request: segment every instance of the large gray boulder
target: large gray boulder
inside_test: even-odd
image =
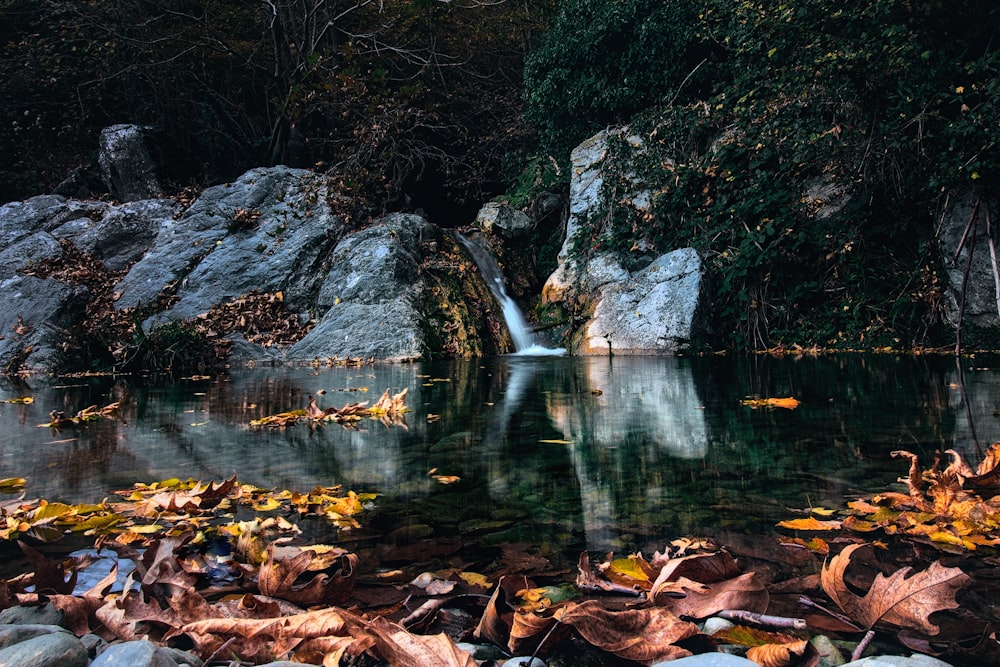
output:
[[[332,212],[327,202],[328,192],[325,180],[309,171],[280,167],[251,169],[235,182],[206,189],[182,216],[163,225],[145,254],[114,289],[122,294],[115,306],[120,309],[153,303],[167,290],[173,290],[177,301],[148,324],[191,318],[252,291],[282,292],[288,308],[307,315],[328,266],[328,255],[343,230],[343,221]]]
[[[53,370],[61,350],[71,349],[94,323],[92,313],[113,310],[139,320],[146,335],[169,323],[202,323],[205,334],[225,337],[230,343],[230,361],[293,361],[335,358],[415,359],[427,353],[428,304],[432,299],[422,278],[423,248],[437,248],[437,230],[419,215],[393,214],[361,229],[349,229],[330,206],[340,195],[329,190],[328,179],[308,171],[280,166],[250,170],[234,182],[207,189],[187,208],[169,199],[148,199],[118,204],[73,201],[57,195],[0,206],[0,365],[11,370]],[[275,334],[244,322],[260,314],[255,309],[277,309],[274,321],[286,327]],[[116,342],[115,353],[126,352],[136,344],[130,339]],[[98,286],[92,279],[96,268],[100,282]]]
[[[315,305],[326,312],[314,329],[288,351],[287,357],[293,359],[374,357],[380,359],[398,361],[415,359],[427,352],[424,334],[425,321],[419,306],[424,288],[418,268],[422,258],[421,242],[434,238],[434,228],[423,218],[416,215],[394,214],[380,220],[366,229],[346,237],[335,248],[330,259],[331,266],[320,289]]]
[[[635,150],[641,150],[641,139],[628,135],[626,129],[605,130],[582,143],[571,153],[570,213],[564,242],[558,257],[558,266],[545,283],[542,298],[545,303],[589,302],[593,306],[592,314],[576,336],[572,351],[577,354],[670,354],[683,350],[690,341],[704,332],[706,291],[703,262],[694,248],[683,248],[656,257],[641,243],[636,244],[636,253],[624,262],[610,252],[598,252],[582,258],[574,258],[570,255],[580,233],[590,233],[584,229],[584,222],[602,206],[603,169],[609,140],[622,135]],[[639,217],[649,210],[650,197],[641,184],[636,183],[636,190],[615,205],[632,207]]]
[[[156,167],[146,146],[143,127],[130,124],[119,124],[104,128],[100,135],[98,161],[104,182],[112,196],[119,201],[131,201],[154,198],[163,194],[156,173]]]
[[[89,288],[69,271],[60,276],[42,275],[41,266],[64,259],[69,250],[76,249],[100,261],[109,273],[123,269],[139,257],[153,237],[155,230],[179,209],[175,203],[165,200],[153,200],[117,205],[102,202],[69,200],[58,195],[46,195],[0,206],[0,366],[12,372],[23,367],[34,370],[50,369],[56,363],[69,331],[83,316],[92,295]]]
[[[584,327],[583,337],[576,352],[580,354],[648,354],[673,353],[683,348],[695,333],[703,329],[699,318],[703,317],[702,303],[704,266],[697,252],[691,248],[683,248],[660,256],[652,264],[622,280],[606,283],[601,287],[593,315]]]

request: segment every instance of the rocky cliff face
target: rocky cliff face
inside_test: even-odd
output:
[[[157,198],[119,204],[70,200],[55,194],[0,206],[0,328],[0,362],[10,372],[21,370],[50,371],[67,365],[103,367],[147,363],[153,353],[171,353],[167,363],[190,351],[190,338],[211,345],[231,362],[286,361],[333,361],[357,358],[401,361],[445,353],[451,356],[494,353],[502,346],[498,317],[484,289],[457,281],[447,290],[441,286],[451,267],[472,277],[471,263],[445,234],[419,215],[394,214],[361,229],[350,229],[331,207],[339,194],[330,191],[324,178],[308,171],[277,167],[250,170],[235,182],[207,189],[192,203]],[[472,307],[442,307],[442,303],[463,299],[465,295],[477,302]]]
[[[706,293],[703,262],[693,248],[683,248],[655,257],[638,256],[627,263],[608,252],[596,252],[575,258],[573,248],[585,230],[588,217],[597,213],[602,204],[603,167],[608,139],[611,134],[622,134],[623,129],[599,133],[576,148],[571,155],[573,171],[570,188],[570,211],[565,241],[559,255],[559,265],[545,283],[542,300],[565,311],[570,322],[568,347],[576,354],[670,354],[685,350],[692,340],[706,333]],[[641,216],[649,199],[642,184],[637,184],[628,201],[615,204],[633,208],[636,216]],[[635,150],[642,150],[639,138],[629,138]]]

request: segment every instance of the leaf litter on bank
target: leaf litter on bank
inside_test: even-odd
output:
[[[271,491],[237,483],[235,478],[217,483],[171,480],[120,491],[124,500],[82,507],[32,501],[2,505],[9,538],[20,534],[16,527],[62,527],[63,533],[96,516],[120,517],[126,524],[93,531],[97,541],[135,562],[135,588],[114,596],[96,586],[83,593],[66,592],[80,562],[63,560],[48,564],[32,554],[33,574],[0,583],[0,601],[4,606],[51,601],[71,616],[74,630],[125,640],[143,635],[167,645],[184,637],[201,654],[258,662],[279,656],[321,664],[339,664],[364,655],[395,664],[475,665],[454,643],[466,639],[493,643],[513,653],[546,655],[577,642],[622,659],[648,663],[713,649],[713,643],[744,643],[761,664],[808,665],[813,658],[801,632],[704,636],[694,622],[716,614],[750,624],[769,623],[775,600],[768,590],[830,597],[797,605],[800,613],[830,604],[824,615],[843,618],[836,627],[848,637],[876,627],[921,652],[995,658],[997,621],[961,607],[973,581],[961,569],[940,563],[900,570],[897,562],[875,563],[873,554],[889,554],[883,549],[862,549],[856,537],[826,542],[839,552],[822,567],[821,585],[807,577],[778,580],[751,565],[767,557],[767,548],[740,555],[703,538],[677,539],[648,559],[641,554],[607,554],[593,567],[588,553],[581,553],[572,584],[545,559],[524,549],[520,560],[503,557],[483,575],[463,567],[430,573],[429,580],[450,583],[447,587],[415,586],[404,574],[377,585],[394,592],[377,606],[358,601],[374,598],[356,595],[360,581],[371,587],[378,564],[336,545],[295,544],[302,534],[286,517],[311,515],[352,519],[369,504],[364,494],[317,488],[309,493]],[[212,578],[211,538],[222,537],[233,548],[225,579]],[[772,553],[804,552],[817,567],[822,554],[798,544],[775,544]],[[262,507],[280,515],[236,522],[233,510]],[[460,607],[473,616],[471,624],[444,623],[451,608]],[[156,526],[148,535],[131,527]],[[26,591],[31,582],[42,585],[39,591]],[[817,620],[812,628],[830,627]],[[533,565],[516,565],[530,557]]]

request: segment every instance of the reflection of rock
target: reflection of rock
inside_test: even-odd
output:
[[[958,376],[958,371],[956,370],[946,376],[947,385],[950,389],[949,406],[955,418],[954,430],[951,434],[951,440],[946,446],[957,450],[974,469],[979,460],[976,444],[977,440],[981,450],[985,451],[992,443],[1000,441],[1000,422],[996,415],[996,397],[1000,392],[1000,375],[994,372],[979,372],[971,370],[963,373],[965,398]],[[964,404],[968,400],[968,411]]]
[[[601,395],[580,394],[571,404],[549,406],[552,419],[569,440],[591,442],[601,446],[613,447],[627,439],[641,438],[648,446],[660,449],[667,455],[680,458],[701,458],[707,453],[708,439],[702,402],[697,394],[691,368],[671,358],[656,362],[646,359],[631,364],[629,359],[588,358],[585,363],[587,381],[592,389],[600,389]]]
[[[616,538],[617,516],[624,510],[615,503],[624,474],[622,466],[653,466],[665,456],[695,459],[704,457],[708,450],[708,438],[702,403],[697,394],[691,368],[674,359],[664,359],[659,363],[648,360],[590,358],[585,361],[585,376],[588,388],[601,391],[598,396],[586,391],[565,395],[565,402],[554,401],[549,404],[549,413],[553,422],[572,443],[569,447],[580,490],[584,527],[588,548],[603,549]],[[639,450],[640,460],[616,458],[617,470],[603,456],[604,452],[621,449],[627,442]]]

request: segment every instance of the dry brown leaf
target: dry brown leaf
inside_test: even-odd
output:
[[[801,640],[790,643],[784,644],[766,644],[750,648],[745,656],[763,667],[813,667],[819,663],[819,655],[815,648],[806,640]]]
[[[657,587],[667,581],[675,580],[684,577],[707,584],[732,578],[740,574],[739,568],[735,560],[728,551],[719,551],[712,553],[696,554],[670,559],[660,570],[652,586],[653,595]]]
[[[685,578],[670,582],[665,582],[654,591],[653,598],[655,605],[669,609],[679,616],[695,618],[707,618],[723,610],[732,609],[762,613],[766,611],[770,595],[752,571],[725,581],[705,584]]]
[[[446,634],[428,635],[416,635],[382,617],[377,617],[368,625],[375,637],[375,649],[381,658],[396,667],[479,667],[472,655],[462,650]]]
[[[258,586],[263,595],[279,598],[307,607],[323,604],[331,606],[341,605],[348,600],[353,589],[356,573],[357,556],[353,554],[341,554],[329,571],[316,574],[303,583],[298,581],[307,570],[316,555],[313,551],[305,550],[293,558],[280,559],[275,557],[273,545],[269,545],[265,562],[260,567],[258,578]]]
[[[36,592],[43,593],[69,594],[73,591],[78,577],[78,573],[75,567],[71,567],[67,578],[66,564],[49,559],[39,551],[20,541],[17,543],[33,569],[33,582]]]
[[[844,581],[845,572],[855,551],[865,545],[848,545],[824,567],[821,576],[821,584],[828,596],[854,621],[866,628],[872,628],[879,620],[903,628],[918,630],[928,635],[936,635],[940,629],[928,619],[930,615],[938,611],[959,608],[955,595],[972,581],[960,568],[942,566],[939,560],[932,563],[928,569],[911,575],[912,569],[906,566],[887,577],[879,573],[864,597],[859,597],[850,591]]]
[[[687,650],[675,644],[699,633],[697,626],[682,620],[668,610],[660,608],[633,609],[621,611],[608,611],[595,599],[577,604],[570,604],[555,611],[552,615],[544,616],[532,613],[515,615],[509,648],[520,653],[516,644],[525,645],[530,636],[536,644],[549,630],[557,622],[575,629],[584,640],[596,647],[625,659],[649,663],[680,658],[692,654]]]

